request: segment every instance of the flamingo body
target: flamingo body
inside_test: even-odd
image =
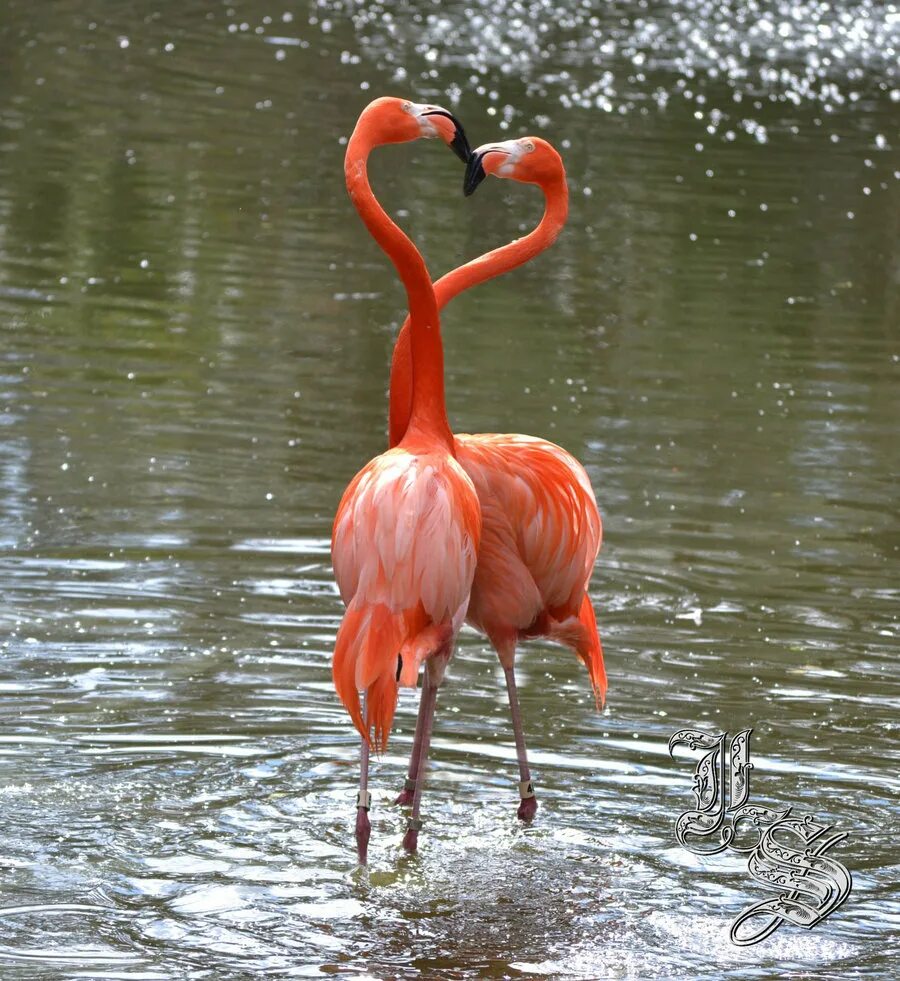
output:
[[[472,479],[482,508],[483,530],[466,620],[489,637],[505,668],[512,666],[516,640],[542,635],[572,647],[586,665],[596,695],[602,702],[607,685],[599,638],[587,590],[602,538],[602,525],[591,484],[581,464],[566,450],[547,440],[520,434],[455,434],[458,461]]]
[[[464,620],[475,568],[481,521],[474,485],[461,466],[442,448],[436,449],[410,441],[413,447],[399,446],[373,459],[352,479],[339,504],[333,528],[332,557],[336,579],[347,610],[336,639],[333,674],[337,691],[362,736],[368,739],[368,725],[374,726],[375,747],[385,746],[396,702],[398,684],[415,687],[419,666],[430,655],[448,647]],[[368,691],[368,718],[363,722],[358,691]]]

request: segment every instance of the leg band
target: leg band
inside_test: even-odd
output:
[[[416,818],[415,819],[411,817],[407,819],[407,829],[416,832],[420,831],[423,825],[423,820]]]
[[[416,786],[416,781],[411,779],[407,777],[404,783],[404,790],[410,792],[414,793]]]
[[[535,794],[533,785],[533,781],[529,780],[527,781],[520,781],[519,786],[520,798],[523,800],[535,797]]]
[[[356,804],[357,808],[367,811],[371,808],[372,796],[370,792],[366,791],[358,791],[356,799]]]

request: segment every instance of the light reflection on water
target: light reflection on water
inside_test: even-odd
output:
[[[76,5],[6,5],[0,97],[0,587],[0,808],[0,974],[5,977],[188,979],[342,973],[376,977],[647,977],[888,976],[897,954],[887,928],[899,916],[889,824],[896,811],[896,654],[897,194],[895,25],[880,4],[852,4],[852,24],[805,2],[794,9],[835,29],[812,44],[787,5],[748,27],[750,54],[741,54],[733,4],[720,9],[719,44],[737,59],[723,75],[697,31],[674,32],[669,9],[596,24],[603,65],[568,39],[585,31],[580,11],[535,53],[527,40],[541,18],[495,20],[498,42],[462,58],[473,34],[456,6],[423,27],[424,46],[406,44],[375,2],[358,9],[353,26],[334,2],[302,16],[251,2],[138,17],[116,4],[88,19]],[[458,430],[523,430],[557,439],[584,460],[602,505],[605,541],[593,587],[610,675],[609,707],[597,716],[580,667],[567,653],[530,643],[520,656],[522,701],[541,807],[532,829],[515,821],[515,755],[495,656],[466,631],[440,701],[420,858],[400,854],[403,816],[388,804],[402,780],[417,704],[404,694],[389,751],[374,764],[371,867],[357,870],[351,841],[357,746],[331,686],[329,660],[341,608],[328,562],[329,521],[346,480],[383,445],[387,356],[402,309],[400,291],[352,215],[341,183],[341,139],[370,95],[403,90],[458,105],[475,144],[506,128],[562,141],[574,195],[570,225],[551,254],[450,307],[445,320],[450,413]],[[852,835],[838,850],[856,883],[846,907],[811,933],[785,927],[758,948],[736,949],[726,941],[730,919],[762,893],[738,858],[699,859],[677,847],[671,825],[690,800],[691,763],[666,755],[668,735],[681,726],[754,730],[754,800],[814,814]],[[436,272],[522,232],[540,212],[532,190],[488,185],[464,202],[456,163],[430,145],[384,151],[372,161],[377,189],[411,228]],[[678,6],[689,29],[710,22],[709,4]],[[836,86],[803,90],[805,77]]]

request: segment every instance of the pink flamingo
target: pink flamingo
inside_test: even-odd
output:
[[[436,696],[468,605],[481,531],[480,506],[471,480],[456,460],[454,444],[445,409],[443,358],[438,312],[431,280],[420,252],[379,206],[367,178],[367,159],[373,147],[439,135],[465,160],[469,150],[461,126],[446,109],[382,97],[364,108],[346,148],[345,177],[351,200],[370,233],[392,261],[406,289],[409,307],[410,371],[411,395],[409,424],[396,446],[370,461],[350,482],[339,504],[333,527],[332,554],[335,577],[347,608],[336,638],[332,672],[336,688],[362,738],[356,832],[359,860],[365,863],[370,833],[368,779],[369,747],[385,748],[396,705],[399,684],[415,687],[420,665],[426,665],[421,700],[419,753],[423,767],[426,761]],[[420,795],[416,793],[403,846],[414,852],[418,844]]]
[[[608,684],[588,585],[602,537],[602,524],[591,485],[582,465],[564,449],[546,440],[515,434],[455,434],[456,457],[474,483],[482,509],[482,537],[466,620],[489,637],[504,670],[517,751],[520,781],[519,819],[530,820],[537,811],[516,687],[514,661],[518,640],[544,636],[570,647],[586,665],[598,705],[602,705]],[[479,147],[468,162],[464,186],[465,195],[471,194],[488,173],[539,186],[545,195],[545,212],[538,226],[527,235],[451,271],[434,285],[439,309],[459,293],[525,263],[552,244],[565,224],[568,210],[568,193],[563,162],[554,147],[538,137],[528,137]],[[402,441],[410,420],[412,369],[409,320],[401,328],[391,365],[389,440],[392,446]],[[420,710],[407,779],[395,803],[408,804],[418,799],[426,725],[431,726]]]

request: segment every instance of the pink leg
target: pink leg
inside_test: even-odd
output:
[[[530,773],[519,705],[513,665],[509,664],[504,670],[515,738],[520,776],[520,783],[519,787],[521,800],[518,812],[519,819],[527,822],[533,819],[537,810],[537,804]]]
[[[403,789],[394,801],[395,805],[408,806],[412,805],[416,783],[416,777],[421,756],[421,745],[426,702],[425,695],[425,683],[424,678],[418,713],[413,744],[408,769],[408,773]],[[425,675],[427,679],[427,670]]]
[[[366,864],[367,858],[367,851],[370,835],[370,825],[368,814],[371,802],[371,796],[367,789],[369,754],[369,744],[364,738],[361,742],[360,761],[360,776],[359,791],[357,797],[356,837],[358,854],[360,864]],[[362,708],[362,714],[364,723],[367,719],[367,712],[366,697],[364,693]]]
[[[450,655],[449,651],[430,656],[426,662],[422,690],[422,704],[420,711],[422,718],[422,730],[419,739],[419,755],[412,800],[412,811],[408,823],[408,829],[403,840],[403,846],[410,854],[417,851],[418,833],[422,825],[420,818],[420,806],[438,689],[442,682]]]

